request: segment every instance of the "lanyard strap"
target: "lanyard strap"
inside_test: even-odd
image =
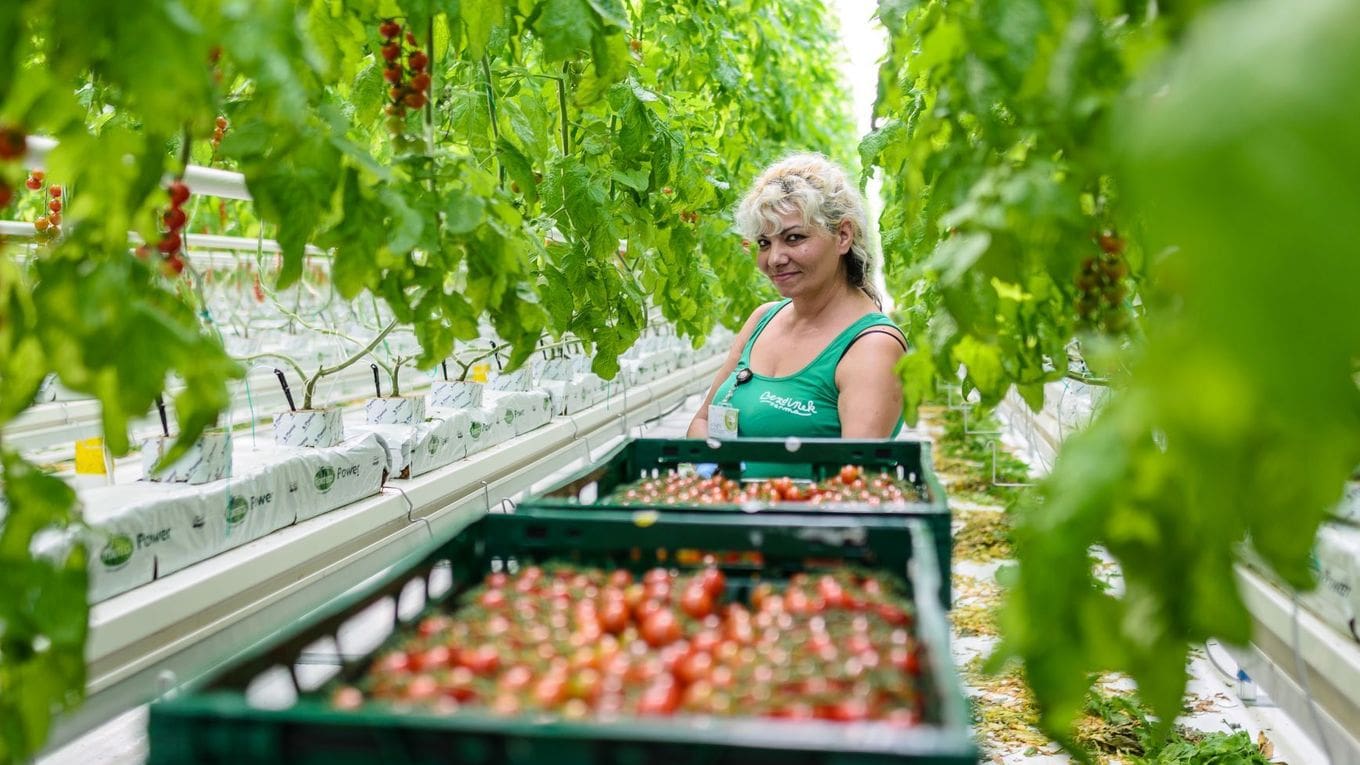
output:
[[[738,386],[742,385],[750,381],[753,377],[753,372],[747,367],[742,367],[735,371],[735,380],[733,385],[729,388],[719,406],[727,406],[729,403]]]

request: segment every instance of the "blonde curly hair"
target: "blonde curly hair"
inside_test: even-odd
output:
[[[882,300],[871,280],[878,256],[876,239],[870,226],[864,199],[842,168],[823,155],[815,153],[801,153],[784,158],[763,171],[739,205],[735,215],[736,227],[745,238],[753,240],[763,233],[777,230],[782,215],[799,212],[805,225],[813,225],[833,233],[843,220],[849,220],[854,228],[850,248],[845,258],[847,280],[850,285],[863,291],[881,308]]]

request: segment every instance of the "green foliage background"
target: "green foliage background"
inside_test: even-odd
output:
[[[1043,405],[1043,383],[1086,374],[1068,366],[1077,357],[1118,389],[1093,426],[1065,443],[1054,471],[1023,509],[1014,536],[1018,560],[1001,625],[1005,643],[996,660],[1020,659],[1051,734],[1068,743],[1093,671],[1128,672],[1166,728],[1180,711],[1188,646],[1213,636],[1244,644],[1251,627],[1232,572],[1246,542],[1293,586],[1310,587],[1309,554],[1319,524],[1360,459],[1360,328],[1351,294],[1360,274],[1356,186],[1343,170],[1360,160],[1360,108],[1346,94],[1360,84],[1360,6],[1341,0],[1163,4],[1112,0],[879,0],[879,14],[893,38],[880,76],[879,127],[860,144],[865,163],[884,172],[888,197],[881,222],[890,284],[914,344],[900,368],[910,407],[962,370],[964,389],[991,406],[1013,389],[1035,410]],[[1082,319],[1083,263],[1092,258],[1120,261],[1128,297],[1095,321]],[[1103,545],[1121,564],[1125,589],[1116,595],[1096,585],[1088,550]]]

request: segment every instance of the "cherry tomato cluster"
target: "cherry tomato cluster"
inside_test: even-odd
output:
[[[22,160],[27,150],[27,137],[24,131],[16,127],[0,125],[0,163],[18,160]],[[0,209],[7,207],[13,199],[14,195],[13,190],[3,176],[0,176]]]
[[[627,570],[528,567],[515,574],[494,573],[466,597],[459,613],[430,615],[396,646],[379,654],[363,679],[334,689],[331,704],[348,710],[373,701],[443,713],[470,707],[511,715],[527,711],[551,712],[568,718],[689,714],[883,721],[904,727],[918,723],[923,713],[921,648],[913,634],[913,615],[906,600],[878,579],[847,571],[794,575],[785,585],[759,584],[749,590],[748,605],[733,599],[725,574],[713,565],[688,574],[660,568],[650,570],[637,582]]]
[[[384,78],[389,85],[389,102],[385,108],[389,130],[395,138],[403,136],[406,127],[405,118],[408,109],[421,109],[428,102],[431,83],[431,77],[427,70],[429,63],[428,55],[419,48],[417,38],[409,31],[404,33],[401,25],[393,19],[386,19],[380,24],[379,29],[384,41],[380,51],[385,63]],[[404,57],[403,42],[412,50]]]
[[[716,474],[711,478],[673,473],[620,487],[614,493],[610,501],[623,505],[655,506],[660,505],[700,505],[794,502],[804,502],[812,504],[853,503],[876,505],[919,501],[920,495],[918,488],[885,471],[875,476],[858,466],[846,465],[836,474],[821,482],[801,482],[785,477],[744,483]]]
[[[1083,323],[1110,332],[1120,332],[1127,328],[1128,317],[1123,302],[1127,294],[1124,280],[1128,273],[1128,268],[1122,256],[1125,246],[1124,241],[1113,232],[1104,232],[1097,237],[1097,243],[1101,251],[1100,255],[1084,260],[1076,280],[1078,295],[1075,307],[1079,318]]]
[[[210,141],[214,153],[218,150],[228,128],[229,124],[225,116],[219,115],[216,119],[214,133]]]
[[[183,241],[181,233],[187,221],[187,216],[183,208],[190,195],[189,187],[180,180],[174,180],[167,188],[169,196],[170,206],[162,215],[162,228],[161,237],[154,247],[162,256],[164,269],[167,276],[177,276],[183,272],[185,264],[182,254]],[[145,244],[137,248],[138,255],[145,258],[150,256],[151,248]]]
[[[37,241],[45,243],[60,237],[61,233],[62,214],[64,207],[62,186],[56,184],[46,185],[46,193],[42,195],[46,200],[48,212],[40,215],[34,221],[35,237]],[[45,173],[40,170],[31,170],[24,185],[31,191],[42,193],[46,182]]]

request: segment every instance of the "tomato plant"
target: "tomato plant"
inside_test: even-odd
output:
[[[910,408],[932,392],[935,378],[965,372],[964,387],[990,406],[1013,388],[1036,410],[1043,404],[1043,384],[1069,373],[1069,355],[1078,356],[1117,386],[1110,403],[1089,430],[1070,439],[1037,496],[1026,499],[1014,535],[1018,560],[1002,621],[1003,658],[1020,658],[1049,732],[1065,742],[1094,672],[1113,669],[1130,674],[1166,729],[1180,710],[1187,646],[1212,636],[1245,643],[1251,626],[1232,573],[1245,541],[1293,586],[1309,587],[1308,554],[1319,523],[1360,459],[1360,396],[1355,383],[1360,341],[1345,286],[1356,280],[1355,188],[1332,170],[1356,158],[1360,110],[1335,94],[1357,85],[1357,7],[1337,0],[1299,7],[1271,0],[1248,4],[1067,3],[1056,0],[984,0],[972,3],[881,0],[878,13],[892,34],[890,54],[880,74],[879,126],[860,146],[866,161],[886,171],[887,201],[881,222],[891,291],[901,307],[914,348],[900,366]],[[1103,545],[1122,565],[1123,593],[1109,593],[1094,578],[1089,550]]]
[[[4,201],[45,222],[42,256],[21,261],[7,248],[0,257],[0,425],[27,408],[44,376],[55,372],[65,387],[100,399],[106,443],[116,455],[128,451],[127,421],[148,411],[172,372],[183,384],[173,403],[179,422],[178,450],[187,447],[229,402],[228,384],[243,373],[185,298],[182,279],[207,282],[182,255],[185,231],[211,230],[276,237],[283,251],[274,290],[302,280],[308,242],[331,250],[330,284],[345,299],[372,294],[419,341],[418,367],[432,368],[487,318],[508,345],[511,365],[524,363],[544,335],[574,334],[594,355],[594,369],[607,378],[646,324],[648,302],[688,337],[702,338],[718,320],[734,327],[762,297],[759,274],[723,224],[722,214],[761,163],[789,147],[821,149],[844,159],[852,137],[823,0],[756,2],[522,0],[433,5],[417,0],[365,0],[343,4],[273,0],[244,4],[158,0],[110,5],[89,0],[28,0],[0,5],[0,118]],[[29,561],[31,535],[72,521],[71,494],[34,472],[6,443],[4,454],[7,513],[0,539],[8,591],[35,593],[1,614],[0,718],[22,721],[0,732],[0,762],[24,758],[42,745],[52,708],[77,704],[83,687],[82,630],[48,631],[47,617],[84,624],[86,610],[76,577],[82,560]],[[203,216],[176,186],[169,206],[160,187],[192,162],[242,172],[253,202]],[[62,196],[20,197],[19,137],[39,134],[58,141],[27,185],[61,184]],[[127,249],[129,230],[150,244],[143,260]],[[14,648],[35,640],[51,647],[38,655]],[[790,97],[791,81],[807,91]]]

